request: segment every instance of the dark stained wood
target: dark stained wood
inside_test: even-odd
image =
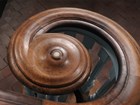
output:
[[[74,38],[67,35],[56,33],[57,34],[53,33],[39,35],[37,36],[33,34],[28,34],[26,35],[22,29],[23,28],[27,28],[23,26],[19,31],[21,33],[16,33],[12,40],[11,41],[9,48],[9,62],[12,68],[13,73],[15,74],[17,78],[23,82],[28,86],[33,89],[40,92],[50,94],[63,94],[75,90],[83,84],[88,77],[90,73],[91,68],[90,57],[86,49],[79,41]],[[33,37],[34,35],[34,39],[30,39]],[[27,46],[28,44],[28,48],[27,50]],[[20,76],[19,72],[21,72]],[[30,43],[25,43],[28,42]],[[23,49],[20,48],[22,47]],[[16,69],[19,68],[21,69]],[[30,81],[27,80],[29,79]]]
[[[40,99],[34,98],[20,94],[14,93],[15,92],[10,92],[2,90],[0,90],[0,105],[42,105],[42,101]]]
[[[114,20],[122,26],[134,37],[136,41],[140,44],[140,34],[139,36],[140,30],[139,31],[140,23],[140,13],[139,15],[140,9],[140,0],[115,0],[117,1],[111,0],[87,0],[89,1],[85,0],[81,1],[82,0],[62,0],[58,2],[55,1],[57,0],[9,0],[4,12],[3,16],[0,19],[0,35],[5,37],[6,36],[11,37],[12,34],[15,30],[24,20],[28,18],[34,14],[38,13],[40,11],[56,7],[67,7],[65,6],[72,7],[78,7],[88,9],[102,14]],[[7,49],[5,45],[6,44],[2,45],[0,44],[0,55],[2,59],[0,59],[1,61],[6,63],[4,59],[2,58],[6,58],[7,51],[4,49]],[[118,105],[121,103],[120,100],[115,100],[117,101],[112,102],[112,105]],[[0,39],[0,43],[6,42],[7,42],[6,38],[1,39],[2,37]],[[6,70],[2,68],[6,65],[1,65],[4,63],[1,63],[0,67],[2,67],[1,71]],[[1,79],[1,75],[0,77]]]
[[[27,50],[29,43],[28,41],[31,41],[29,37],[26,37],[26,41],[25,42],[21,36],[17,36],[19,33],[19,35],[23,33],[26,35],[30,35],[34,36],[33,34],[37,33],[37,31],[42,30],[42,31],[38,33],[42,34],[46,32],[47,32],[49,28],[54,27],[59,24],[62,24],[68,22],[63,20],[72,20],[69,22],[75,22],[79,20],[85,21],[93,24],[97,26],[98,27],[93,27],[97,30],[102,33],[102,37],[103,37],[110,42],[116,53],[121,66],[120,69],[120,74],[118,82],[114,85],[114,86],[106,95],[102,97],[97,100],[82,104],[89,105],[137,105],[140,101],[140,86],[139,88],[140,82],[140,64],[139,66],[140,58],[139,51],[140,51],[139,47],[132,37],[120,26],[114,22],[107,18],[103,16],[96,13],[84,10],[73,8],[61,8],[57,9],[51,9],[53,10],[43,12],[35,16],[34,16],[28,20],[18,29],[13,38],[11,44],[10,49],[14,49],[13,48],[14,41],[18,43],[17,44],[16,46],[20,46],[21,42],[25,44],[27,46],[22,46],[19,48],[24,48],[18,51],[21,55],[24,51],[25,55],[23,56],[24,58],[27,53],[26,49]],[[16,71],[18,75],[16,77],[21,76],[20,80],[21,79],[27,80],[24,82],[28,84],[26,85],[30,85],[26,78],[21,75],[21,73],[15,65],[16,65],[13,59],[15,59],[16,58],[12,58],[11,53],[13,53],[13,50],[9,50],[9,56],[11,68]],[[53,105],[67,105],[65,104],[52,102],[45,100],[44,99],[43,104],[44,105],[48,105],[46,104]],[[19,60],[15,62],[19,64],[18,68],[19,66],[22,70],[22,66],[21,64],[17,62],[22,62]],[[32,83],[32,88],[36,88]],[[20,40],[15,40],[13,40],[17,38]],[[81,24],[86,24],[82,22],[81,22]],[[69,104],[72,105],[77,105],[75,104]],[[73,20],[75,19],[76,21]]]

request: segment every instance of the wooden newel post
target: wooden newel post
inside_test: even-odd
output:
[[[29,35],[26,36],[24,33],[15,36],[12,40],[9,51],[10,55],[9,61],[13,72],[19,81],[20,80],[26,86],[38,92],[49,94],[62,94],[71,92],[77,89],[78,88],[85,82],[89,75],[91,68],[90,57],[85,47],[76,39],[67,35],[62,34],[58,33],[52,33],[42,34],[34,37]]]
[[[89,11],[81,9],[73,8],[58,8],[42,12],[32,17],[22,24],[17,30],[14,34],[9,45],[8,55],[8,59],[11,70],[18,80],[23,83],[26,87],[39,93],[54,97],[58,95],[62,96],[62,94],[72,93],[75,95],[77,103],[71,104],[69,105],[75,105],[80,104],[77,102],[83,102],[82,105],[138,105],[140,102],[140,49],[138,45],[127,31],[126,31],[119,25],[113,21],[99,14]],[[65,105],[68,103],[63,103],[53,102],[46,100],[41,100],[43,105]]]

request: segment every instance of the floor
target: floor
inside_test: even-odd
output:
[[[27,19],[31,16],[44,10],[51,9],[49,8],[64,7],[75,7],[82,8],[94,11],[106,16],[110,18],[115,21],[126,29],[135,39],[138,43],[140,46],[140,0],[9,0],[4,11],[3,15],[0,19],[0,89],[20,92],[22,90],[18,90],[14,87],[17,85],[21,86],[20,85],[15,78],[10,72],[7,60],[7,50],[9,41],[12,35],[19,26]]]

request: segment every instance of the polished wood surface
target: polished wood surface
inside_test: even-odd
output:
[[[89,75],[91,68],[90,57],[86,49],[79,41],[74,38],[67,35],[62,34],[58,33],[52,33],[37,35],[37,36],[31,33],[32,34],[24,34],[27,30],[22,31],[23,28],[26,28],[26,25],[25,27],[21,27],[19,30],[12,39],[9,48],[9,63],[12,69],[12,71],[21,82],[36,91],[49,94],[60,94],[69,93],[69,92],[77,89],[78,88],[85,82]]]
[[[41,31],[41,33],[38,31],[39,34],[46,32],[49,27],[51,27],[55,26],[58,21],[68,20],[72,19],[79,20],[83,20],[90,23],[94,24],[98,27],[101,27],[100,31],[103,33],[103,37],[104,37],[111,43],[117,54],[118,58],[120,62],[121,68],[120,78],[116,84],[106,95],[99,99],[92,102],[83,103],[83,104],[88,105],[136,105],[138,104],[140,99],[139,93],[140,77],[139,79],[140,74],[139,69],[140,68],[139,64],[140,60],[139,51],[139,47],[132,37],[120,26],[114,22],[107,18],[96,13],[95,13],[88,11],[79,9],[65,8],[58,8],[60,9],[56,9],[48,11],[43,12],[31,18],[22,25],[17,32],[18,34],[20,29],[20,28],[27,25],[28,22],[29,26],[30,27],[24,27],[28,29],[33,33],[37,31],[36,30],[40,29],[40,27],[45,25],[45,26]],[[64,105],[66,104],[52,102],[45,100],[43,100],[43,105],[48,105],[46,104],[53,105]],[[44,24],[50,22],[51,22],[55,23],[51,26],[48,25],[50,24]],[[34,27],[35,26],[39,24],[41,26],[36,28],[32,27],[32,23]],[[75,104],[70,104],[73,105],[77,105]],[[104,31],[106,32],[108,33],[104,33]],[[10,51],[9,54],[11,53]]]

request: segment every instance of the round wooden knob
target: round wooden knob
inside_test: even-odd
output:
[[[27,44],[28,41],[24,43],[24,37],[22,40],[21,37],[15,37],[14,41],[12,43],[12,47],[10,47],[11,53],[9,59],[10,57],[10,62],[14,73],[21,82],[22,82],[30,88],[31,88],[39,92],[41,92],[51,94],[62,94],[70,92],[75,90],[81,86],[86,80],[89,75],[91,67],[90,58],[88,53],[85,47],[76,39],[70,36],[58,33],[47,33],[45,34],[39,35],[35,37],[28,43]],[[15,63],[13,64],[12,60],[16,62],[16,65]]]
[[[56,60],[60,60],[63,56],[63,54],[61,50],[58,50],[56,49],[54,50],[50,53],[53,59]]]

